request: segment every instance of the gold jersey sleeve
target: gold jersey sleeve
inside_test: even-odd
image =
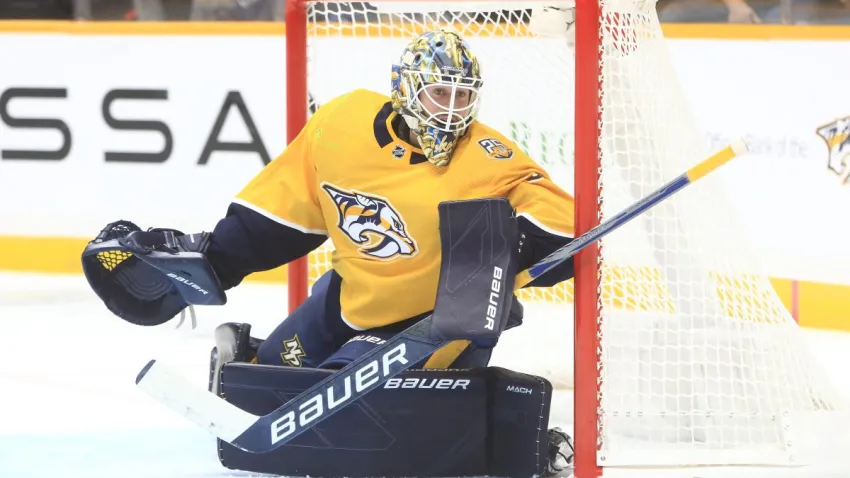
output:
[[[537,227],[550,234],[567,238],[574,238],[575,231],[574,210],[574,201],[573,197],[560,188],[543,170],[531,172],[514,186],[507,196],[517,213],[517,217],[524,217]]]

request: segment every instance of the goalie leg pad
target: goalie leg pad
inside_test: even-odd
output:
[[[383,476],[483,476],[528,477],[544,473],[548,448],[547,432],[551,386],[545,379],[492,367],[467,370],[409,370],[392,379],[364,398],[349,405],[283,446],[269,453],[247,453],[218,439],[218,457],[225,467],[249,472],[299,476],[350,477]],[[259,365],[233,362],[222,366],[219,396],[253,414],[267,414],[333,372],[328,370]],[[323,397],[322,403],[308,406],[291,419],[308,420],[346,399],[343,395]]]

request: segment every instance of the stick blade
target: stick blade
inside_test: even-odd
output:
[[[136,379],[137,386],[148,395],[214,436],[230,443],[257,421],[257,417],[240,409],[214,394],[192,383],[173,368],[156,360],[151,360],[140,372]]]

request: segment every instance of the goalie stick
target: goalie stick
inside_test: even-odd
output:
[[[362,356],[265,416],[255,416],[233,405],[193,383],[162,362],[152,360],[141,370],[136,379],[136,385],[155,399],[211,434],[245,451],[257,453],[268,452],[277,448],[383,384],[391,378],[451,342],[432,339],[429,333],[434,316],[429,316]],[[572,241],[517,276],[515,287],[520,288],[683,188],[707,175],[732,159],[747,152],[747,147],[743,140],[736,140],[717,153],[706,159],[636,203]]]

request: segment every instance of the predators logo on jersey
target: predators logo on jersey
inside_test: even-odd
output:
[[[846,184],[850,178],[850,116],[822,126],[817,129],[817,134],[826,142],[828,149],[828,160],[827,167],[841,178],[842,184]]]
[[[393,259],[399,256],[413,256],[418,252],[415,240],[408,235],[406,223],[387,199],[352,191],[346,191],[329,183],[322,183],[322,187],[336,204],[338,215],[338,227],[352,241],[360,246],[359,252],[364,255],[380,259]]]
[[[478,141],[478,144],[486,151],[489,158],[500,160],[506,160],[513,157],[513,151],[508,147],[496,139],[492,138],[486,138]]]

